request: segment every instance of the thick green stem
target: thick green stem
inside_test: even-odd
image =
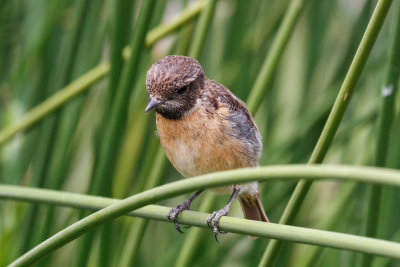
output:
[[[270,84],[273,78],[276,68],[284,50],[287,45],[301,14],[304,7],[308,0],[292,0],[289,8],[286,14],[268,53],[246,103],[252,112],[256,112],[262,101],[266,93],[268,85]]]
[[[121,252],[122,258],[119,266],[133,266],[136,264],[139,248],[142,242],[143,236],[148,224],[148,220],[141,220],[136,222],[129,233],[129,237],[122,253]],[[156,155],[154,160],[152,160],[153,165],[149,175],[146,180],[145,185],[139,190],[141,191],[155,187],[160,184],[161,179],[163,178],[163,172],[167,164],[167,159],[163,150],[161,147],[159,147]],[[164,215],[166,219],[165,213]]]
[[[204,188],[211,188],[224,185],[254,181],[255,180],[264,181],[280,179],[296,179],[300,176],[309,179],[325,180],[329,178],[335,179],[384,184],[393,186],[400,187],[400,171],[379,168],[365,167],[317,166],[291,165],[293,166],[281,166],[239,169],[209,174],[179,181],[154,188],[135,195],[123,200],[114,203],[101,210],[90,215],[66,228],[38,245],[13,262],[10,266],[26,266],[35,262],[42,258],[46,255],[80,236],[89,230],[112,219],[149,204],[181,194],[190,192]],[[376,242],[369,241],[357,242],[357,246],[349,245],[348,240],[341,237],[330,243],[333,247],[339,243],[349,249],[360,251],[359,248],[368,244],[375,247],[378,250],[384,246],[380,243],[385,241]],[[269,228],[268,224],[253,221],[255,222],[247,222],[246,227],[239,223],[235,223],[235,227],[239,233],[261,236],[265,236],[262,232],[252,231],[256,225]],[[10,186],[0,186],[4,189],[0,191],[2,197],[13,197],[12,191]],[[389,250],[391,257],[400,257],[399,248],[390,251],[386,246],[381,255],[386,255]],[[20,200],[28,195],[24,192],[19,191]],[[221,229],[226,230],[223,223],[225,220],[221,218]],[[293,233],[286,232],[285,237],[293,236]],[[272,233],[267,237],[279,238]],[[46,190],[36,188],[42,192],[46,192]],[[326,239],[325,234],[319,237]],[[325,240],[332,240],[330,237]]]
[[[88,9],[89,4],[89,0],[84,0],[75,3],[73,10],[73,15],[71,20],[72,30],[65,37],[66,43],[61,52],[61,63],[53,74],[48,73],[49,77],[54,75],[54,83],[48,89],[49,95],[55,93],[72,80],[73,71],[78,59],[77,55],[79,46],[82,41],[83,26],[85,25],[85,15]],[[40,126],[40,138],[38,139],[37,152],[39,153],[34,156],[35,162],[33,165],[33,186],[41,187],[45,186],[48,182],[46,178],[50,168],[54,162],[54,152],[60,148],[56,146],[59,133],[64,118],[61,112],[56,112]],[[39,241],[34,239],[33,230],[37,228],[39,223],[38,214],[39,212],[35,206],[33,210],[29,210],[28,217],[25,221],[26,225],[26,232],[24,240],[24,252]],[[46,236],[47,228],[43,228],[39,236]]]
[[[370,53],[389,10],[392,0],[379,0],[359,46],[343,83],[327,121],[310,158],[309,163],[313,164],[322,162],[329,148],[336,133],[352,95],[355,87],[360,77]],[[282,224],[291,224],[294,220],[301,205],[312,183],[311,181],[301,180],[297,185],[283,213],[279,222]],[[268,245],[258,266],[273,266],[283,242],[271,240]]]
[[[397,2],[397,13],[394,19],[394,31],[392,45],[388,57],[388,72],[381,92],[382,100],[382,107],[379,122],[377,144],[376,143],[375,166],[381,167],[385,167],[391,131],[394,114],[394,106],[400,73],[400,4]],[[378,185],[375,185],[370,187],[368,210],[365,235],[371,237],[375,237],[378,230],[378,223],[380,212],[380,207],[382,192],[382,187]],[[372,266],[373,258],[366,254],[361,261],[361,266]]]
[[[108,109],[111,109],[111,104],[115,96],[116,88],[118,87],[118,83],[124,63],[122,52],[123,48],[127,45],[129,40],[130,32],[132,25],[133,4],[133,0],[128,0],[126,1],[112,1],[112,10],[110,18],[111,23],[110,40],[110,61],[111,65],[109,83],[105,107]]]
[[[399,257],[400,244],[398,243],[356,236],[352,235],[298,227],[269,223],[267,224],[260,222],[225,216],[221,220],[220,228],[233,233],[256,235],[267,238],[276,238],[299,243],[323,246],[354,251],[395,258]],[[129,216],[144,218],[167,222],[172,222],[165,217],[170,208],[156,205],[148,205],[127,214]],[[71,206],[76,197],[80,202],[84,198],[86,203],[95,202],[94,205],[85,204],[85,208],[96,210],[100,207],[104,207],[115,202],[115,199],[104,198],[68,193],[68,198],[65,198],[65,203],[58,205]],[[190,211],[183,211],[179,218],[180,223],[204,228],[208,228],[206,220],[210,214]],[[23,200],[27,200],[30,195],[36,196],[40,193],[55,193],[54,200],[58,199],[59,191],[41,190],[45,192],[35,192],[36,189],[24,188],[26,195]],[[39,198],[34,197],[28,200],[41,202]],[[0,193],[3,188],[0,185]],[[18,193],[14,199],[18,199]],[[16,190],[21,191],[21,187]],[[13,191],[13,185],[10,189]]]
[[[121,140],[120,136],[124,133],[126,126],[128,105],[132,91],[131,89],[138,74],[139,66],[145,44],[145,39],[152,16],[155,0],[149,0],[142,3],[138,18],[135,26],[130,44],[132,50],[132,54],[124,66],[121,75],[121,79],[118,84],[110,111],[105,113],[105,123],[102,124],[101,139],[99,146],[99,152],[96,158],[93,174],[92,175],[90,191],[92,194],[106,196],[111,195],[112,189],[112,182],[111,178],[115,169],[116,157],[111,155],[118,155],[121,147]],[[111,243],[109,242],[111,238],[111,225],[106,225],[100,229],[100,251],[99,253],[100,259],[99,263],[100,267],[109,265],[111,261]],[[78,263],[81,267],[86,260],[87,263],[87,256],[92,246],[91,242],[93,235],[89,233],[82,242],[83,246],[79,248],[79,259]]]
[[[323,246],[354,251],[395,258],[399,257],[400,244],[398,243],[340,233],[331,232],[300,227],[290,226],[271,223],[267,224],[260,222],[225,216],[221,220],[220,228],[233,233],[257,235],[261,237],[283,239],[289,241],[307,244]],[[58,203],[59,205],[75,207],[73,203],[75,199],[79,199],[78,203],[84,199],[86,203],[85,208],[96,210],[100,207],[104,207],[115,202],[115,199],[104,198],[68,193],[68,198],[64,199],[64,203]],[[172,222],[165,217],[170,208],[156,205],[148,205],[131,212],[125,215],[167,222]],[[190,211],[183,211],[179,218],[180,223],[204,228],[208,228],[206,220],[210,214]],[[36,201],[41,202],[40,198],[34,197],[41,193],[55,193],[54,199],[56,202],[60,192],[48,190],[40,190],[43,192],[35,192],[36,189],[24,188],[26,195],[23,200]],[[18,200],[19,194],[15,195],[14,199]],[[97,204],[89,205],[90,202],[94,202]],[[30,200],[29,195],[35,195]],[[6,188],[0,187],[0,191]],[[14,186],[10,186],[11,192]],[[16,190],[21,191],[21,187]]]
[[[207,35],[209,31],[214,14],[215,8],[217,1],[218,0],[209,0],[208,4],[206,5],[204,10],[201,14],[199,20],[199,22],[192,40],[192,45],[188,54],[190,56],[195,58],[199,58],[203,50]]]

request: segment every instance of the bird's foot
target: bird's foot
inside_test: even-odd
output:
[[[185,210],[189,210],[190,208],[191,201],[189,201],[189,198],[182,203],[174,207],[168,212],[167,217],[168,219],[173,221],[174,222],[174,226],[177,231],[181,233],[183,233],[178,222],[178,217],[181,212]],[[189,228],[188,226],[187,228]]]
[[[217,211],[215,211],[211,214],[207,220],[207,224],[210,228],[213,227],[213,230],[216,241],[218,242],[218,238],[217,237],[219,233],[222,234],[226,234],[227,232],[219,230],[219,221],[222,216],[226,216],[228,214],[230,205],[226,205],[225,207]]]
[[[228,233],[227,232],[219,230],[219,221],[222,216],[226,216],[228,214],[231,204],[238,194],[240,190],[240,186],[238,185],[234,185],[232,194],[226,205],[221,209],[212,213],[207,220],[207,224],[211,229],[211,223],[213,223],[213,230],[216,241],[218,242],[218,238],[217,237],[219,233],[224,234]]]
[[[189,210],[192,202],[198,195],[200,195],[203,190],[201,190],[196,192],[182,203],[174,207],[168,212],[167,217],[168,219],[173,221],[174,222],[174,226],[177,231],[181,233],[183,233],[180,228],[180,226],[178,222],[178,217],[181,212],[185,210]],[[192,226],[183,226],[186,228],[190,228]]]

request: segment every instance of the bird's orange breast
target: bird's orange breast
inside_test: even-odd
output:
[[[161,143],[170,161],[179,172],[186,177],[194,176],[203,174],[213,172],[244,167],[257,166],[259,163],[254,161],[254,157],[248,153],[251,153],[241,140],[235,137],[234,130],[230,125],[226,118],[229,114],[229,109],[222,105],[212,113],[206,109],[200,105],[182,119],[174,120],[167,119],[156,112],[156,119],[157,127]]]

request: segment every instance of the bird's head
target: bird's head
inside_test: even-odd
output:
[[[202,68],[199,62],[192,58],[179,55],[169,55],[155,62],[147,72],[146,81],[146,87],[150,96],[150,100],[144,112],[154,109],[163,116],[170,119],[178,119],[182,117],[196,105],[196,102],[200,95],[201,89],[204,85],[205,76]]]

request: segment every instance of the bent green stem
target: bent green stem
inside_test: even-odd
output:
[[[291,166],[281,166],[239,169],[204,175],[160,186],[140,193],[110,205],[82,219],[54,235],[41,243],[29,251],[13,262],[10,266],[26,266],[35,262],[57,249],[80,236],[91,229],[112,219],[149,204],[181,194],[191,192],[199,189],[208,188],[231,184],[247,182],[256,180],[263,181],[281,179],[298,179],[298,177],[304,177],[304,179],[318,179],[325,180],[329,178],[354,181],[383,184],[400,187],[400,171],[380,168],[364,167],[316,166],[293,165]],[[262,233],[245,231],[240,233],[255,235],[257,236]],[[6,196],[10,190],[6,190],[0,195]],[[398,249],[394,255],[400,255]],[[381,245],[377,243],[377,249]]]
[[[231,233],[249,234],[267,238],[276,238],[299,243],[323,246],[354,251],[395,258],[399,258],[400,244],[398,243],[346,234],[306,228],[269,223],[265,223],[243,219],[224,216],[220,222],[220,228]],[[156,205],[149,205],[126,214],[129,216],[150,219],[172,223],[164,216],[170,208]],[[204,228],[208,228],[206,220],[210,214],[191,211],[183,211],[179,218],[181,224],[191,225]],[[101,203],[104,203],[103,208],[109,203],[113,203],[115,199],[102,198],[90,196],[68,193],[69,198],[63,199],[66,201],[65,206],[70,206],[74,198],[83,199],[87,202],[100,202],[92,207],[86,204],[86,208],[97,210]],[[31,192],[37,189],[27,188],[27,194],[36,194],[39,192]],[[58,195],[58,192],[51,192],[54,193]],[[52,191],[50,190],[41,190],[44,191]],[[43,192],[46,194],[50,192]]]

